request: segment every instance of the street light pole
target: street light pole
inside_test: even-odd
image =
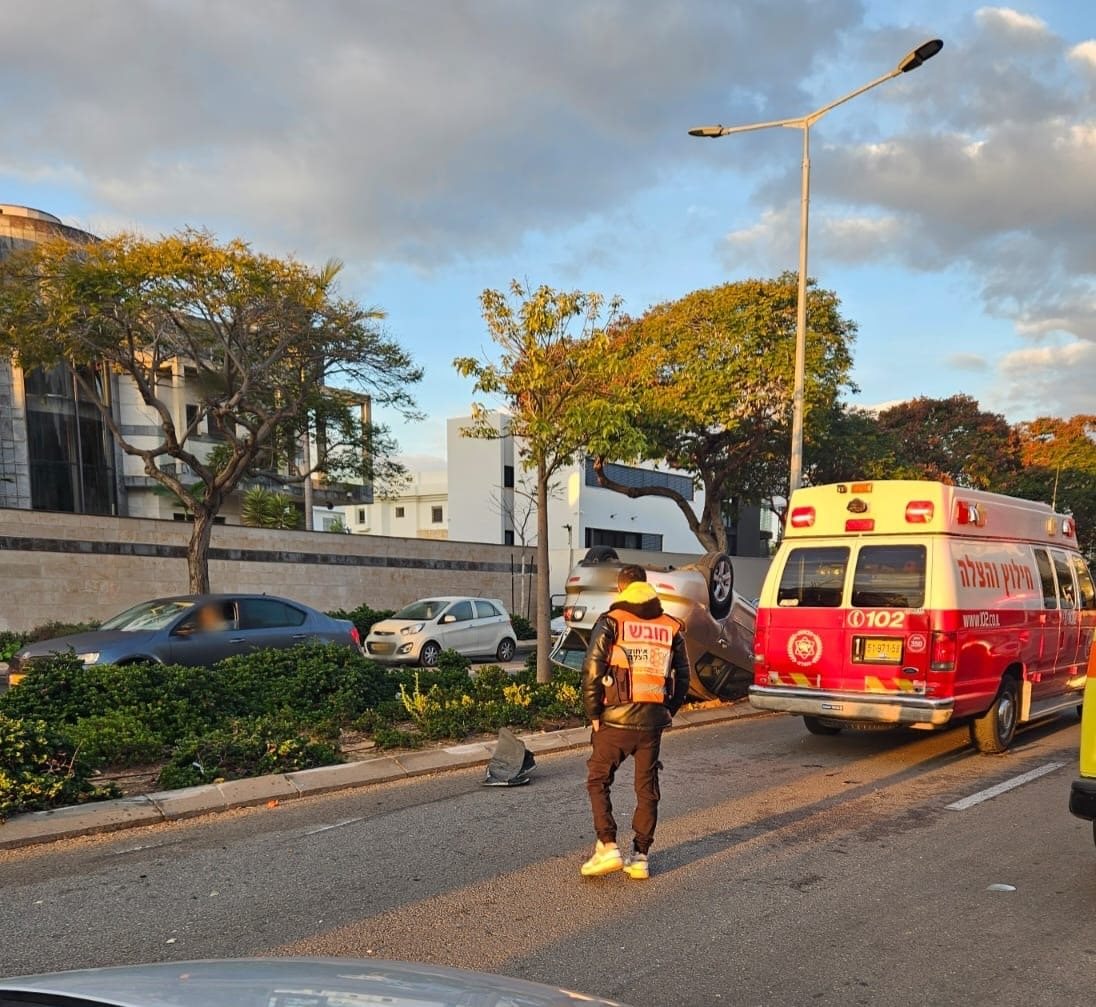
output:
[[[728,127],[721,125],[697,127],[689,130],[689,135],[714,139],[731,134],[771,128],[793,128],[802,130],[802,148],[799,256],[792,424],[789,478],[789,495],[801,486],[803,466],[803,436],[805,404],[806,334],[810,172],[810,127],[830,111],[875,87],[901,74],[917,68],[940,51],[944,44],[940,39],[931,39],[907,53],[893,70],[804,116]]]

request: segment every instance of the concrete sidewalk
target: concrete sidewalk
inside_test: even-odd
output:
[[[156,824],[244,807],[293,799],[457,769],[486,765],[493,755],[494,743],[474,743],[376,757],[368,760],[161,792],[14,816],[0,826],[0,849],[12,849],[82,836]],[[743,700],[734,704],[680,712],[674,721],[674,728],[685,728],[762,715]],[[535,754],[579,748],[589,744],[590,728],[584,727],[519,736],[529,750]]]

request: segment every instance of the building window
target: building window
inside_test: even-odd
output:
[[[628,549],[644,551],[661,552],[663,539],[661,534],[646,533],[608,529],[586,528],[585,533],[585,547],[605,546],[620,549]]]
[[[513,465],[505,465],[503,471],[503,486],[506,488],[513,488],[515,485],[515,470]]]
[[[513,530],[508,529],[504,531],[504,545],[511,546],[515,545],[515,534]]]
[[[432,517],[431,519],[433,524],[439,524],[443,523],[443,506],[433,506],[431,511]]]
[[[397,506],[394,511],[396,519],[401,519],[405,517],[405,507],[401,506]]]
[[[604,467],[605,475],[611,480],[630,488],[662,487],[673,490],[689,502],[694,499],[694,488],[692,480],[686,476],[632,466],[607,463]],[[601,487],[592,459],[587,458],[585,464],[585,485],[591,487]]]
[[[366,522],[366,512],[365,508],[359,508],[357,512],[357,517],[358,523],[364,525]]]
[[[198,417],[199,407],[196,405],[188,402],[185,407],[185,420],[187,428],[191,427],[196,421]]]
[[[93,390],[95,399],[89,398],[65,367],[60,366],[47,371],[27,371],[24,378],[32,508],[77,513],[112,514],[116,512],[112,441],[101,417],[100,404],[109,402],[109,385],[104,371],[90,368],[81,370],[81,377]]]

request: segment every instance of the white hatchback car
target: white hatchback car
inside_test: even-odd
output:
[[[367,636],[365,645],[368,656],[384,663],[417,663],[425,667],[436,666],[443,651],[450,649],[469,657],[493,657],[502,663],[512,660],[516,651],[516,635],[503,603],[499,600],[469,597],[440,596],[415,602],[400,610],[391,618],[375,624]]]

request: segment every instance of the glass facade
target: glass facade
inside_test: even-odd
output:
[[[47,371],[28,371],[24,376],[28,448],[31,490],[31,506],[36,509],[96,514],[116,514],[115,478],[111,437],[101,417],[99,405],[87,395],[67,368],[60,366]],[[109,403],[109,378],[103,369],[85,367],[80,374],[101,403]]]

